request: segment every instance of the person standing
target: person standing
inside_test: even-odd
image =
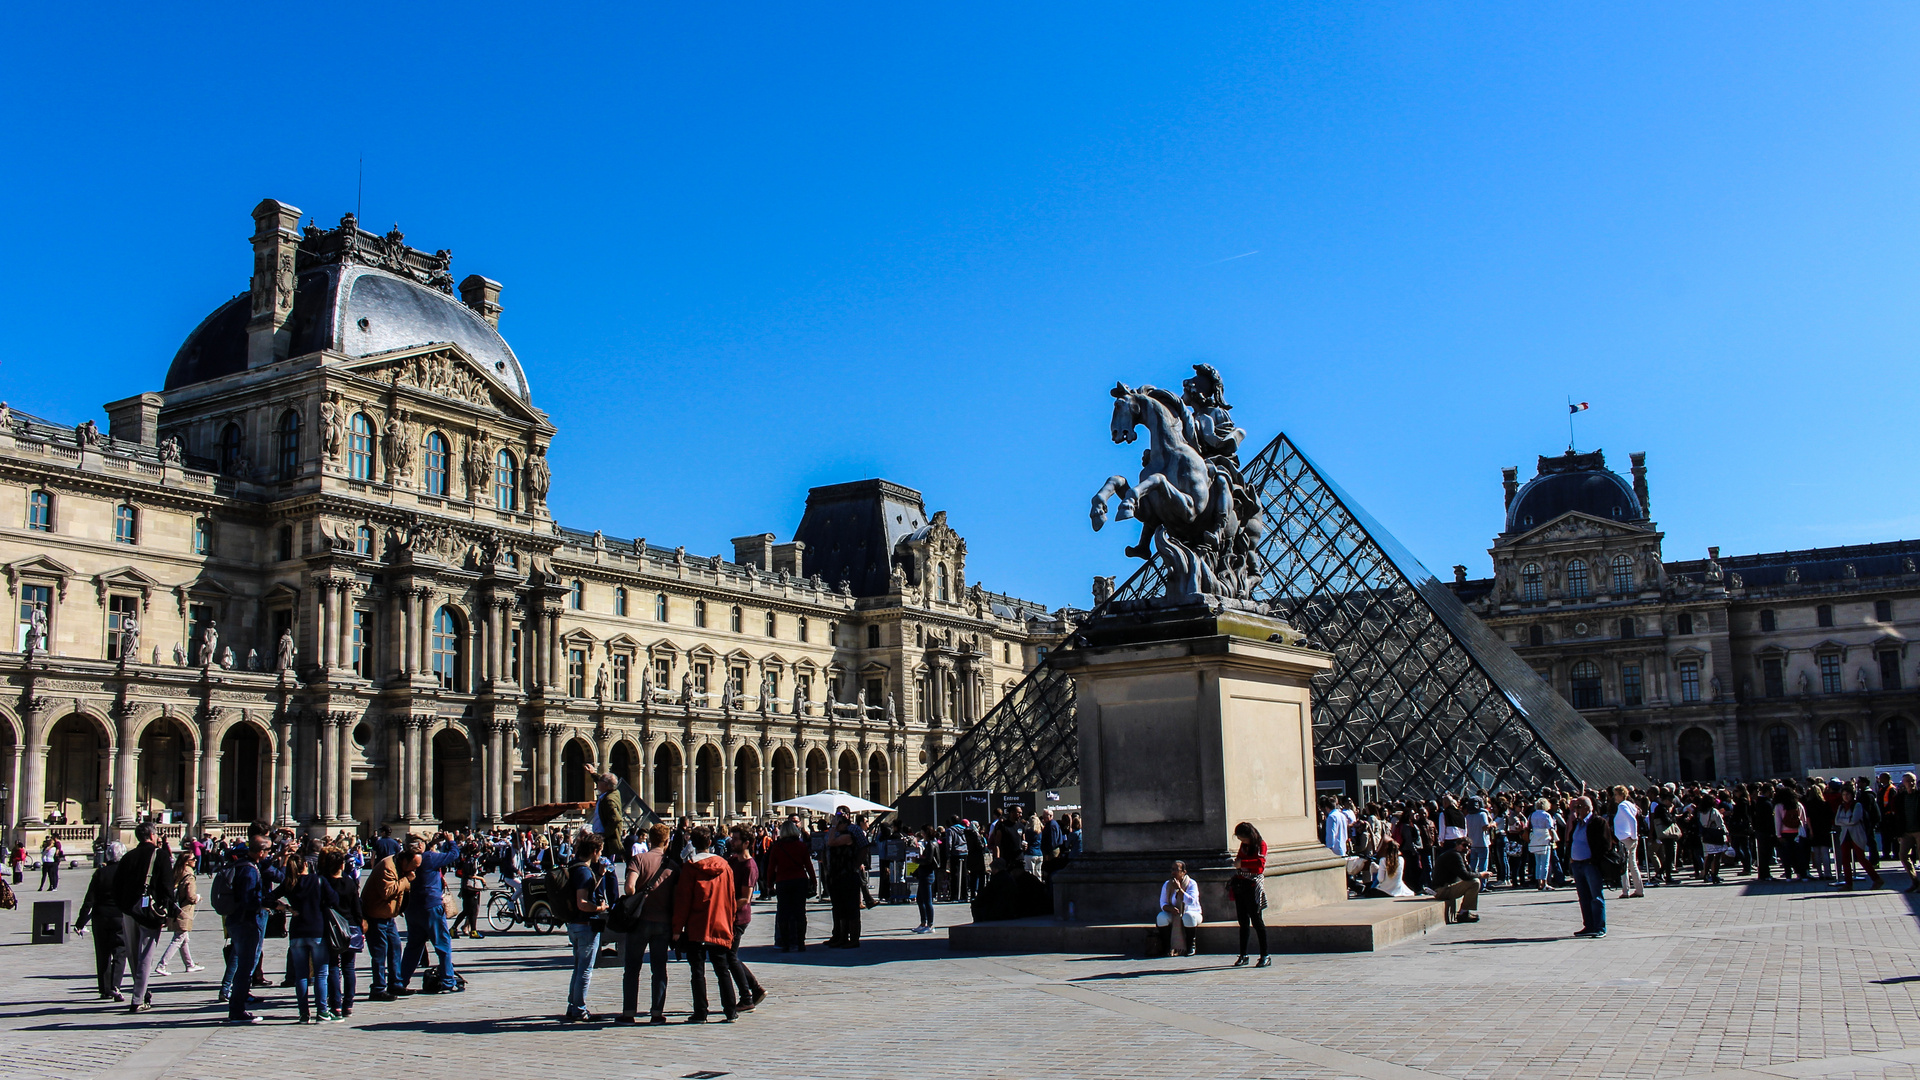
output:
[[[1868,856],[1869,844],[1869,816],[1865,805],[1852,786],[1842,785],[1840,789],[1840,805],[1834,817],[1837,838],[1838,870],[1841,889],[1853,890],[1853,864],[1856,859],[1867,873],[1874,889],[1884,888],[1884,883]]]
[[[149,977],[155,949],[161,932],[172,913],[173,869],[170,853],[156,842],[154,826],[147,821],[135,826],[136,847],[121,859],[113,881],[115,903],[122,913],[128,965],[132,976],[130,1013],[151,1009]]]
[[[827,948],[859,948],[861,935],[862,883],[866,868],[863,854],[867,838],[846,807],[837,808],[825,847],[828,861],[827,885],[833,911],[833,927]]]
[[[425,949],[431,944],[441,961],[436,989],[428,992],[453,992],[459,987],[453,959],[451,935],[444,904],[444,872],[460,859],[460,852],[452,845],[450,835],[442,831],[434,837],[434,850],[428,850],[424,839],[418,834],[408,836],[405,847],[406,868],[413,880],[408,891],[404,911],[407,927],[407,940],[402,960],[400,981],[395,993],[404,995],[411,992],[411,981],[424,956]]]
[[[564,1023],[589,1022],[593,1019],[585,1005],[608,905],[601,896],[603,871],[599,860],[603,844],[600,834],[585,831],[573,845],[574,855],[562,904],[566,911],[567,932],[572,950],[572,967]]]
[[[260,959],[268,913],[266,898],[268,883],[281,880],[279,869],[271,867],[262,868],[256,863],[270,842],[264,834],[255,834],[234,852],[230,874],[230,905],[225,919],[231,946],[222,983],[222,997],[229,1005],[228,1023],[256,1024],[262,1019],[246,1010],[252,998],[251,985]]]
[[[681,862],[669,845],[671,829],[661,821],[650,826],[646,850],[628,860],[624,895],[643,894],[637,927],[630,931],[623,952],[623,1008],[614,1023],[632,1024],[637,1016],[639,972],[643,959],[649,964],[651,976],[650,1023],[665,1024],[668,954],[671,946],[674,876]],[[805,895],[798,899],[804,909]],[[800,851],[804,862],[805,848]]]
[[[907,857],[912,861],[915,896],[920,921],[912,932],[919,934],[931,933],[935,920],[933,893],[937,870],[942,861],[940,838],[943,834],[937,827],[928,826],[920,837],[911,841],[917,848]]]
[[[595,830],[603,836],[603,850],[611,854],[616,852],[623,863],[629,854],[624,844],[626,833],[622,798],[618,790],[619,778],[611,772],[599,772],[588,766],[597,793],[594,814]]]
[[[718,983],[725,1022],[737,1020],[738,1012],[733,983],[718,952],[731,946],[736,907],[732,873],[727,861],[711,851],[714,840],[712,830],[704,825],[693,828],[689,838],[694,855],[680,870],[675,887],[672,918],[675,939],[680,942],[689,964],[694,1008],[686,1023],[705,1023],[709,1016],[705,967],[711,961]],[[858,918],[858,893],[856,888],[853,903]],[[841,904],[836,895],[836,910]]]
[[[1807,839],[1809,829],[1808,816],[1796,792],[1790,785],[1781,790],[1772,811],[1775,844],[1780,852],[1784,879],[1793,878],[1803,881],[1809,880],[1810,875]]]
[[[318,873],[332,893],[332,906],[348,929],[346,948],[333,948],[329,980],[324,988],[327,1004],[335,1016],[344,1018],[352,1016],[356,988],[356,953],[354,933],[359,932],[359,944],[364,946],[366,921],[361,907],[360,882],[351,869],[347,852],[338,846],[330,846],[322,850],[318,863]]]
[[[331,955],[324,938],[324,923],[336,901],[334,891],[304,858],[296,856],[290,860],[287,869],[291,876],[268,895],[267,902],[285,899],[292,910],[287,927],[287,967],[295,988],[299,1024],[339,1020],[328,1005],[328,987],[332,978]],[[314,1009],[310,1012],[309,998],[310,990]]]
[[[1260,950],[1257,967],[1270,967],[1267,929],[1264,923],[1264,911],[1267,905],[1264,883],[1267,855],[1267,846],[1256,827],[1249,822],[1242,822],[1234,829],[1234,835],[1239,842],[1235,860],[1235,874],[1229,882],[1239,928],[1239,954],[1234,966],[1245,966],[1248,962],[1248,940],[1250,928],[1256,932]]]
[[[401,978],[402,948],[396,921],[404,906],[410,883],[409,876],[400,864],[411,860],[398,852],[398,844],[383,835],[386,844],[395,848],[395,854],[381,856],[371,867],[361,888],[360,906],[363,928],[372,971],[368,1000],[386,1002],[395,1001],[404,985]],[[382,850],[381,840],[376,840],[375,852]]]
[[[1528,851],[1532,860],[1532,868],[1536,891],[1553,891],[1554,887],[1549,882],[1549,869],[1560,825],[1552,811],[1552,802],[1546,798],[1539,798],[1528,820]]]
[[[73,924],[75,932],[83,932],[90,918],[94,923],[93,941],[96,961],[96,973],[99,996],[102,1000],[125,1001],[120,989],[126,961],[126,943],[122,913],[117,905],[115,883],[121,851],[119,843],[108,843],[99,854],[100,861],[93,873]]]
[[[189,935],[193,929],[195,910],[200,901],[196,879],[198,857],[194,851],[185,851],[177,863],[173,876],[172,890],[175,912],[165,927],[173,934],[163,949],[153,971],[155,975],[168,976],[172,973],[166,968],[167,960],[177,952],[184,963],[186,973],[200,972],[203,967],[194,963],[189,944]]]
[[[39,852],[40,868],[42,877],[38,891],[57,891],[59,884],[59,865],[64,855],[63,846],[57,838],[50,835],[43,839]]]
[[[1625,785],[1616,785],[1612,790],[1614,805],[1612,822],[1616,841],[1622,846],[1625,856],[1625,870],[1622,877],[1620,899],[1644,897],[1645,883],[1638,856],[1639,822],[1639,809]]]
[[[780,837],[771,847],[769,860],[776,895],[775,944],[784,952],[794,949],[805,952],[807,929],[806,902],[818,890],[810,849],[797,821],[790,819],[780,827]]]
[[[737,825],[727,841],[726,858],[733,876],[736,905],[734,913],[734,933],[725,955],[725,968],[736,985],[736,997],[739,1012],[752,1011],[766,996],[765,991],[752,972],[738,956],[740,942],[751,920],[753,891],[758,881],[758,869],[749,852],[750,836],[744,827]]]
[[[1573,800],[1570,813],[1569,860],[1584,925],[1574,936],[1598,939],[1606,936],[1606,899],[1603,874],[1610,847],[1615,841],[1611,823],[1595,813],[1592,801],[1582,794]]]
[[[1888,793],[1883,827],[1894,837],[1894,847],[1910,879],[1908,893],[1920,892],[1920,866],[1916,866],[1916,859],[1920,859],[1920,776],[1910,770],[1903,774],[1899,785]]]

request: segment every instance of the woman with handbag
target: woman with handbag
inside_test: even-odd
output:
[[[196,876],[198,857],[192,850],[185,850],[175,866],[172,885],[173,896],[177,911],[164,925],[173,934],[163,949],[152,974],[165,977],[171,974],[166,965],[168,960],[177,950],[189,974],[203,970],[203,966],[195,964],[192,957],[188,937],[194,925],[194,910],[200,900],[197,890]]]
[[[1694,806],[1694,818],[1699,832],[1705,882],[1711,884],[1720,884],[1721,880],[1719,875],[1723,858],[1734,850],[1729,846],[1725,818],[1713,798],[1703,793],[1698,798]]]
[[[476,940],[483,936],[477,928],[480,904],[485,882],[479,859],[477,846],[470,842],[463,847],[462,858],[456,863],[455,872],[460,884],[459,890],[461,906],[460,912],[454,920],[451,932],[456,936],[463,935]]]
[[[1838,870],[1841,889],[1853,890],[1853,864],[1856,859],[1866,871],[1874,889],[1882,888],[1884,883],[1866,854],[1869,844],[1866,827],[1867,810],[1850,785],[1839,785],[1840,805],[1834,816],[1835,832],[1837,836]]]
[[[358,879],[345,873],[350,860],[345,852],[335,846],[323,850],[319,858],[318,871],[333,892],[334,903],[329,913],[326,938],[332,961],[326,991],[328,1003],[335,1015],[343,1018],[352,1016],[356,987],[355,961],[358,953],[365,950],[366,923],[360,901],[361,891]]]
[[[326,920],[337,901],[335,892],[322,876],[314,872],[304,858],[296,857],[288,859],[286,882],[269,893],[268,901],[285,900],[291,909],[287,930],[288,945],[287,968],[295,989],[300,1023],[333,1022],[341,1019],[328,1004],[327,988],[331,977],[332,958],[324,938]],[[309,993],[311,989],[316,1008],[314,1015],[309,1013]]]
[[[1233,966],[1246,966],[1248,962],[1247,944],[1250,928],[1256,932],[1260,949],[1258,967],[1270,966],[1267,929],[1264,923],[1264,912],[1267,902],[1263,881],[1267,857],[1267,846],[1256,827],[1249,822],[1241,822],[1232,833],[1239,842],[1235,860],[1235,872],[1230,881],[1230,891],[1234,903],[1239,930],[1239,955]],[[1193,940],[1189,933],[1189,953]]]

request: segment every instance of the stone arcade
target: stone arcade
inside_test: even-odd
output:
[[[33,840],[50,826],[71,843],[154,816],[175,829],[260,819],[312,829],[494,822],[520,804],[587,797],[586,765],[612,767],[661,809],[727,819],[801,792],[837,786],[886,803],[1060,640],[1063,616],[967,582],[965,541],[911,489],[877,479],[814,489],[793,541],[749,534],[718,556],[560,527],[548,512],[553,422],[534,405],[521,363],[498,331],[500,284],[474,274],[454,285],[449,251],[426,253],[344,218],[336,228],[301,227],[297,209],[269,199],[256,207],[252,288],[209,314],[180,347],[162,389],[108,404],[109,425],[57,426],[0,405],[0,557],[17,620],[0,719],[5,821]]]

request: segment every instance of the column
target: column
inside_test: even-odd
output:
[[[431,606],[432,594],[430,589],[423,587],[416,590],[416,602],[419,610],[417,650],[416,654],[420,659],[420,669],[425,672],[431,672],[431,640],[433,620],[433,611]]]
[[[320,747],[321,753],[319,801],[316,810],[316,815],[324,823],[337,818],[338,794],[337,790],[339,745],[341,723],[338,714],[325,714],[320,719]]]
[[[738,740],[729,738],[723,740],[720,747],[721,759],[715,802],[717,820],[724,823],[735,807],[734,775],[736,764],[734,757]]]
[[[533,752],[532,770],[533,796],[535,804],[544,804],[552,802],[550,783],[550,775],[547,764],[548,752],[544,726],[536,722],[529,722],[529,733],[532,742]]]
[[[761,767],[760,771],[759,800],[755,808],[755,817],[760,817],[770,811],[772,803],[773,744],[763,742],[760,747]]]
[[[696,813],[697,801],[697,787],[695,780],[698,742],[693,738],[689,737],[681,741],[681,787],[679,803],[679,813],[684,815]]]
[[[415,649],[416,635],[414,627],[415,611],[410,588],[400,588],[393,591],[392,600],[396,614],[397,627],[396,640],[400,671],[404,677],[410,678],[417,669]]]
[[[550,611],[545,614],[548,620],[549,632],[546,643],[548,654],[548,677],[545,683],[550,686],[558,685],[565,676],[565,671],[560,632],[560,615],[558,611]]]
[[[274,727],[274,743],[271,761],[273,781],[269,796],[272,808],[271,819],[278,825],[291,825],[291,799],[286,793],[291,787],[292,775],[292,720],[283,712],[276,720]]]
[[[496,822],[515,807],[511,791],[512,763],[509,754],[511,720],[502,720],[495,723],[492,733],[492,756],[494,763],[493,787],[495,802],[493,817]]]
[[[204,829],[217,822],[220,788],[220,762],[223,754],[216,736],[217,708],[200,718],[199,730],[202,752],[199,760],[200,772],[198,815],[197,828]]]
[[[319,602],[318,659],[323,672],[332,670],[336,665],[337,646],[336,601],[334,585],[330,579],[323,578],[316,581]]]
[[[193,819],[198,816],[200,784],[203,775],[202,760],[206,755],[203,740],[196,739],[192,764],[186,779],[187,787],[184,800],[189,829],[196,827]]]
[[[133,740],[133,716],[131,708],[117,705],[113,710],[117,721],[117,733],[113,773],[115,788],[111,820],[116,827],[130,829],[133,825],[137,765],[139,752]]]
[[[44,825],[46,785],[46,770],[49,747],[47,743],[47,719],[49,712],[46,701],[38,700],[23,715],[26,737],[23,745],[22,782],[16,793],[16,803],[20,811],[16,820],[19,825],[36,826]]]
[[[338,770],[336,785],[336,818],[338,822],[349,823],[355,821],[351,797],[353,732],[358,723],[355,714],[347,713],[343,717],[338,736],[336,765]]]
[[[342,580],[337,608],[338,630],[338,664],[343,667],[351,667],[353,660],[352,642],[354,609],[354,583],[352,579]]]
[[[477,631],[479,655],[476,660],[477,674],[483,685],[490,687],[497,679],[495,648],[497,637],[494,609],[490,598],[483,598],[480,602],[479,618],[475,620]]]
[[[391,785],[389,799],[395,816],[404,822],[412,819],[412,803],[410,793],[413,787],[412,775],[414,768],[408,737],[408,717],[395,717],[387,721],[393,747],[393,770],[389,781]]]
[[[546,658],[545,643],[546,635],[544,614],[536,610],[530,610],[523,626],[523,647],[527,652],[530,682],[526,690],[537,693],[546,683],[545,672]]]

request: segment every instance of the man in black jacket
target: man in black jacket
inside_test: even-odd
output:
[[[121,853],[119,844],[113,841],[101,848],[96,858],[96,866],[73,924],[75,932],[83,932],[90,918],[94,924],[93,934],[99,997],[103,1000],[125,1001],[119,989],[126,957],[123,929],[124,921],[116,904],[114,886]]]
[[[1571,809],[1569,856],[1584,926],[1573,936],[1598,939],[1606,936],[1606,899],[1603,879],[1615,840],[1615,831],[1605,815],[1594,813],[1594,803],[1585,795],[1574,799]]]
[[[1445,841],[1436,856],[1432,879],[1435,899],[1443,901],[1446,906],[1445,918],[1449,922],[1478,922],[1477,901],[1484,879],[1491,876],[1491,871],[1475,872],[1469,868],[1466,858],[1468,838],[1463,836]]]
[[[122,913],[128,964],[132,974],[132,996],[128,1011],[137,1013],[151,1009],[148,979],[154,949],[158,942],[172,894],[173,870],[169,853],[157,844],[152,823],[142,822],[135,827],[137,846],[122,858],[113,885],[115,903]]]

